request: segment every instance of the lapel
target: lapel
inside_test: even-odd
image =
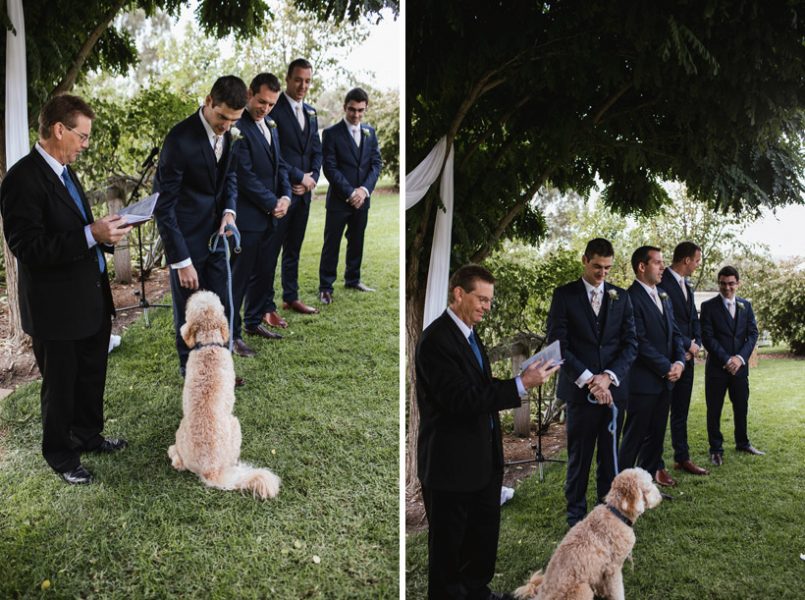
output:
[[[587,317],[591,330],[596,338],[598,337],[597,318],[592,308],[590,299],[585,285],[582,279],[577,280],[577,288],[578,292],[576,295],[581,304],[581,310]],[[602,300],[602,308],[603,306],[603,298]]]
[[[725,305],[723,297],[719,294],[716,299],[720,307],[720,311],[727,326],[730,331],[734,332],[736,328],[736,324],[739,317],[738,311],[740,310],[737,306],[737,296],[735,297],[736,305],[736,317],[734,318],[730,315],[729,311]]]
[[[686,301],[685,296],[673,273],[667,272],[671,270],[670,267],[663,275],[663,283],[669,296],[677,296],[678,302],[679,305],[684,307],[685,311],[685,315],[689,320],[690,316],[692,295],[692,291],[686,281],[683,280],[683,285],[685,285],[688,296]]]
[[[608,291],[612,289],[612,286],[605,281],[603,291],[604,295],[602,302],[601,311],[599,316],[601,336],[603,339],[604,335],[605,329],[609,320],[609,313],[612,311],[614,302],[610,296]]]
[[[670,298],[666,297],[667,298],[663,300],[660,296],[660,300],[663,306],[663,323],[666,334],[670,334],[673,330],[673,326],[671,317],[672,309]],[[658,294],[663,294],[665,290],[657,289]]]
[[[280,109],[284,110],[286,117],[291,125],[291,128],[296,136],[299,143],[299,147],[304,151],[306,144],[304,132],[299,126],[297,119],[290,102],[283,91],[281,95],[282,99]],[[303,114],[304,112],[304,102],[303,104]]]
[[[342,133],[342,135],[346,138],[346,142],[355,157],[359,165],[360,161],[360,156],[361,150],[357,145],[346,123],[343,119],[339,123]]]
[[[253,131],[258,138],[260,143],[266,152],[272,164],[276,164],[274,147],[275,149],[277,141],[275,133],[275,129],[269,126],[268,122],[275,123],[267,116],[263,121],[265,127],[272,139],[272,143],[270,146],[268,142],[261,132],[258,125],[253,120],[254,127]]]
[[[208,137],[206,130],[200,120],[205,117],[197,111],[191,118],[192,130],[197,140],[201,147],[202,158],[208,174],[210,183],[212,188],[216,190],[217,170],[217,163],[215,159],[215,155]],[[226,146],[226,137],[224,140],[224,146]]]
[[[43,172],[48,182],[51,187],[52,195],[64,203],[78,218],[82,223],[87,224],[85,220],[72,197],[61,179],[53,170],[34,147],[31,152],[35,162]],[[89,224],[93,222],[92,213],[88,205],[83,189],[73,171],[69,166],[68,171],[79,192],[83,206],[89,220]]]
[[[449,329],[452,333],[454,338],[453,342],[465,356],[465,360],[469,361],[482,375],[485,375],[485,369],[486,365],[485,352],[482,344],[476,334],[476,340],[479,346],[484,364],[484,369],[479,365],[476,357],[470,345],[468,340],[452,319],[450,315],[445,311],[443,318],[447,320]]]

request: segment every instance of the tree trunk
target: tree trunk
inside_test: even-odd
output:
[[[413,293],[406,298],[406,368],[407,374],[406,387],[407,407],[405,473],[405,489],[407,499],[415,496],[419,491],[419,483],[417,473],[417,439],[419,423],[419,414],[416,399],[415,353],[417,344],[421,334],[424,314],[424,290],[419,290],[420,286],[413,286]]]
[[[131,260],[129,242],[129,236],[126,237],[114,246],[114,256],[115,282],[122,283],[131,283],[132,277]],[[109,214],[115,214],[123,207],[124,201],[124,191],[120,188],[116,186],[111,186],[107,188],[107,201],[109,209]]]

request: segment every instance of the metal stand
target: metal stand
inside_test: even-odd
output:
[[[535,447],[535,458],[508,462],[505,466],[523,464],[534,462],[538,464],[539,482],[544,482],[544,476],[543,463],[549,462],[556,463],[564,463],[565,461],[545,457],[542,452],[542,437],[543,433],[542,412],[542,386],[538,386],[538,406],[537,429],[537,443]]]
[[[136,225],[138,236],[138,251],[140,275],[140,290],[134,292],[134,296],[139,297],[139,303],[115,309],[121,312],[134,309],[142,309],[146,328],[150,326],[148,314],[148,310],[152,308],[171,308],[171,305],[163,304],[153,304],[149,303],[146,293],[145,282],[146,276],[144,266],[143,248],[142,239],[142,226],[145,222]],[[147,174],[153,166],[156,152],[152,152],[143,165],[143,169],[139,180],[131,194],[129,200],[129,205],[135,199]]]

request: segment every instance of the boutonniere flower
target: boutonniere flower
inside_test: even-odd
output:
[[[269,118],[266,122],[267,126],[272,129],[275,129],[277,126],[276,122],[274,120],[270,119]]]
[[[619,297],[618,293],[616,289],[609,289],[607,293],[611,301],[615,301],[619,299]]]
[[[242,137],[242,134],[238,127],[234,126],[233,126],[229,129],[231,137],[232,143],[236,142],[238,140]]]
[[[665,292],[660,292],[659,294],[659,298],[664,301],[668,299],[668,294]]]
[[[369,129],[367,128],[361,128],[362,133],[364,137],[369,137],[371,133]]]
[[[742,302],[737,302],[737,307],[741,310],[745,310],[745,304]]]
[[[314,118],[316,118],[316,111],[313,109],[306,109],[306,111],[309,117]]]

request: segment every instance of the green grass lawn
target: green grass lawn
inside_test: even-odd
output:
[[[805,551],[805,467],[805,413],[802,400],[805,383],[805,361],[787,360],[763,360],[751,375],[749,433],[752,444],[768,453],[764,457],[753,457],[734,451],[731,406],[727,400],[721,426],[725,437],[725,464],[704,478],[673,472],[680,484],[671,492],[677,498],[645,513],[635,525],[637,541],[633,551],[633,564],[624,564],[625,597],[643,600],[704,599],[797,599],[805,597],[805,562],[799,558]],[[548,465],[543,484],[534,476],[520,483],[513,500],[504,505],[496,574],[492,584],[494,590],[511,590],[523,583],[535,568],[544,568],[556,546],[566,532],[564,491],[565,465]],[[702,364],[698,367],[689,423],[689,438],[694,462],[708,466]],[[407,537],[407,599],[425,598],[427,565],[426,534],[419,534]],[[672,464],[670,437],[666,441],[665,460]],[[593,504],[595,484],[591,477],[588,502]]]
[[[251,359],[236,358],[236,370],[248,383],[237,391],[235,410],[243,431],[242,460],[272,469],[283,479],[278,499],[262,502],[243,494],[206,488],[193,473],[173,471],[166,453],[180,420],[182,381],[178,375],[170,311],[154,311],[150,329],[138,321],[124,336],[122,346],[111,354],[106,397],[106,434],[127,436],[131,446],[116,456],[87,455],[83,461],[98,479],[92,486],[67,486],[50,471],[40,454],[39,383],[25,386],[3,402],[0,444],[0,597],[117,598],[393,598],[398,596],[399,308],[399,196],[386,194],[373,197],[364,256],[363,280],[378,291],[370,295],[343,289],[344,246],[341,253],[334,303],[315,316],[284,314],[290,325],[286,339],[278,342],[249,338],[259,356]],[[313,204],[300,269],[301,298],[317,306],[318,270],[325,210],[323,199]],[[50,590],[41,591],[43,581],[50,581]]]

